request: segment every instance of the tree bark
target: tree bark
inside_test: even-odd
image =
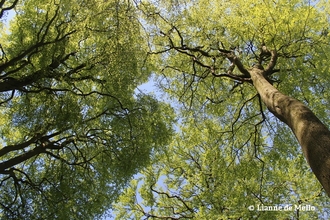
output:
[[[6,169],[10,168],[25,161],[46,151],[46,148],[42,147],[35,147],[35,148],[25,153],[12,158],[6,161],[0,163],[0,174],[5,173],[6,171]]]
[[[278,118],[289,126],[295,135],[302,148],[305,157],[315,175],[329,196],[330,196],[330,132],[326,126],[321,122],[309,108],[299,101],[283,94],[270,84],[265,77],[265,71],[254,67],[253,69],[249,71],[253,84],[256,89],[269,110]]]

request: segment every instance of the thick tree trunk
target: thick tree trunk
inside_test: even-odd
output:
[[[317,118],[311,110],[298,100],[285,95],[280,92],[269,83],[264,76],[265,72],[260,69],[254,68],[249,71],[254,86],[260,95],[262,100],[270,111],[278,118],[285,123],[291,128],[302,148],[304,155],[312,170],[322,185],[329,196],[330,196],[330,132],[326,126]]]

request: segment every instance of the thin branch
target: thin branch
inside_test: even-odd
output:
[[[7,68],[14,65],[16,62],[20,61],[25,57],[30,54],[36,53],[38,52],[38,48],[49,45],[50,44],[58,43],[59,42],[66,39],[67,37],[76,32],[76,30],[72,30],[74,31],[69,32],[61,37],[57,36],[54,40],[46,42],[41,42],[43,41],[38,42],[31,46],[20,54],[5,63],[0,65],[0,72],[3,72]]]
[[[218,77],[226,77],[236,80],[243,82],[250,82],[250,83],[252,82],[251,78],[245,77],[244,77],[237,75],[226,73],[220,74],[216,74],[213,72],[212,71],[213,76]]]
[[[258,96],[258,94],[255,95],[247,100],[245,101],[244,102],[240,109],[239,108],[239,112],[238,115],[234,121],[231,126],[232,126],[232,130],[234,131],[235,130],[234,127],[236,123],[239,119],[243,110],[243,109],[247,104],[247,103],[251,102],[254,98]],[[251,117],[252,118],[255,116]]]
[[[194,213],[194,210],[188,206],[186,202],[180,197],[176,195],[172,196],[174,195],[170,195],[167,193],[158,191],[154,189],[153,188],[152,184],[150,187],[151,191],[156,193],[160,195],[164,195],[168,198],[171,199],[175,198],[173,199],[178,199],[186,208],[188,210],[193,213]]]
[[[278,72],[278,70],[274,70],[275,64],[276,66],[277,59],[278,57],[277,52],[276,50],[272,50],[271,52],[270,50],[271,56],[271,58],[268,64],[268,65],[265,70],[265,75],[268,76],[274,73],[274,72]]]
[[[18,1],[19,0],[16,0],[12,3],[13,4],[5,8],[2,8],[3,5],[4,5],[5,1],[6,0],[2,0],[0,3],[0,7],[3,9],[1,9],[0,14],[0,18],[2,18],[2,17],[6,10],[7,11],[12,9],[17,5]]]
[[[16,91],[17,90],[12,90],[11,93],[10,97],[7,99],[1,102],[0,101],[0,106],[5,103],[11,100],[12,98],[13,100],[14,95]]]

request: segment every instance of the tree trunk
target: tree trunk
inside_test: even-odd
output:
[[[330,132],[326,126],[317,118],[311,110],[298,100],[285,95],[280,92],[269,83],[264,76],[265,72],[260,69],[254,68],[249,71],[254,86],[260,95],[262,100],[270,111],[278,118],[289,126],[295,135],[302,148],[304,155],[312,170],[322,185],[329,196],[330,196]]]

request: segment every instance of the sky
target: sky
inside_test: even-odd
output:
[[[136,94],[142,93],[147,94],[153,95],[154,96],[158,99],[162,99],[162,97],[163,97],[159,91],[159,90],[156,85],[156,80],[154,76],[151,76],[148,81],[142,84],[135,90]],[[14,10],[11,10],[5,14],[0,21],[2,21],[5,27],[5,28],[9,28],[9,22],[15,17],[15,13]],[[104,217],[103,220],[110,220],[114,219],[115,215],[110,209],[109,214],[113,217]],[[137,178],[142,175],[141,174],[137,174],[132,178]]]

